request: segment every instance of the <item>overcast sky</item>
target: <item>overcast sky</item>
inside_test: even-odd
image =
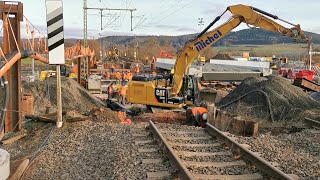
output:
[[[130,31],[130,12],[122,11],[103,11],[104,16],[103,21],[104,30],[100,31],[100,18],[99,11],[93,10],[88,10],[88,24],[89,38],[98,38],[100,33],[105,36],[118,34],[141,35],[178,35],[198,32],[211,22],[215,17],[223,12],[227,6],[238,4],[244,4],[253,6],[276,15],[283,19],[296,24],[300,24],[303,30],[320,34],[320,23],[319,19],[320,15],[320,0],[287,0],[283,1],[279,0],[270,0],[266,1],[260,0],[226,0],[222,1],[208,0],[100,0],[88,0],[88,7],[125,8],[135,8],[138,10],[133,12],[134,19],[133,20],[134,31]],[[83,0],[64,0],[64,16],[65,38],[83,38]],[[24,4],[24,14],[33,24],[45,34],[46,32],[46,19],[45,0],[21,0]],[[225,22],[231,15],[227,13],[219,23]],[[204,24],[200,28],[198,18],[203,18]],[[247,28],[245,25],[241,25],[237,30]],[[286,27],[290,27],[288,24]]]

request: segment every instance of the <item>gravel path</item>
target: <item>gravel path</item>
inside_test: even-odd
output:
[[[136,125],[130,125],[112,124],[105,122],[98,122],[86,121],[75,124],[70,124],[58,130],[56,129],[48,144],[42,152],[31,165],[25,174],[24,179],[109,179],[146,179],[146,174],[145,170],[142,166],[141,160],[135,144],[133,138],[130,133],[130,127],[135,126]]]
[[[262,158],[266,159],[266,160],[279,163],[280,165],[278,168],[285,172],[285,173],[298,175],[301,179],[320,179],[320,137],[319,139],[320,131],[315,130],[307,129],[303,131],[298,133],[286,134],[272,135],[269,133],[259,135],[257,138],[243,137],[239,137],[238,142],[250,145],[252,151],[258,152],[262,153]]]

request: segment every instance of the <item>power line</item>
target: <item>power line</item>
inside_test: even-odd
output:
[[[150,25],[154,25],[158,24],[172,15],[180,11],[192,3],[192,0],[191,1],[183,6],[179,9],[175,11],[174,11],[160,20],[158,22],[154,23],[155,22],[150,23]]]
[[[34,26],[30,20],[24,15],[23,15],[26,20],[27,21],[28,21],[31,26],[32,24],[32,27],[38,31],[43,37],[46,37],[40,30],[35,27],[37,26]]]
[[[188,5],[192,3],[192,1],[190,1],[190,3],[184,6],[179,9],[176,9],[176,7],[181,7],[177,5],[183,1],[181,0],[177,0],[176,2],[170,5],[168,5],[169,7],[170,8],[166,9],[159,14],[166,14],[165,12],[169,13],[169,15],[165,16],[164,16],[161,17],[164,17],[164,18],[160,19],[160,16],[157,18],[152,19],[148,22],[145,24],[149,25],[147,24],[153,25],[157,24],[170,16],[178,12],[184,8]],[[161,20],[159,20],[156,24],[155,22],[159,19]],[[171,13],[169,12],[172,11]]]

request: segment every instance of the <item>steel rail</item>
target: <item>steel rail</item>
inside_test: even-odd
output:
[[[262,158],[255,154],[251,151],[247,149],[237,142],[232,139],[210,124],[206,123],[206,131],[211,135],[222,141],[231,148],[238,153],[245,159],[249,161],[253,164],[260,170],[263,172],[267,173],[267,174],[276,178],[283,179],[293,179],[293,178],[273,166]]]
[[[186,180],[191,180],[196,179],[192,173],[188,170],[181,160],[173,149],[169,144],[165,138],[161,133],[154,123],[151,121],[149,121],[150,125],[150,129],[153,133],[154,136],[159,143],[161,148],[163,148],[164,152],[167,152],[169,158],[171,162],[179,171],[180,178]]]
[[[320,128],[320,121],[317,121],[309,118],[305,118],[304,121],[305,123],[311,126],[315,127]]]

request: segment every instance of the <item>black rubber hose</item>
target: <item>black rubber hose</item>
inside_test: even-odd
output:
[[[21,58],[23,59],[28,57],[32,55],[34,55],[33,51],[29,50],[24,50],[22,51],[21,52]],[[15,51],[5,56],[7,60],[9,60],[13,58],[17,53],[20,53],[17,51]],[[0,63],[0,68],[2,68],[5,64],[6,63]],[[1,57],[0,60],[0,62],[4,59]]]
[[[1,79],[4,85],[4,92],[5,90],[4,96],[4,100],[2,109],[0,119],[0,133],[3,130],[7,109],[9,99],[8,97],[9,89],[8,82],[5,77],[6,76],[2,76]],[[25,51],[21,51],[21,56],[22,58],[26,58],[34,54],[31,50],[23,50]],[[19,52],[14,52],[7,55],[6,54],[6,59],[11,59]],[[0,61],[0,67],[2,68],[5,64]]]
[[[228,103],[221,106],[219,106],[219,108],[223,108],[230,105],[239,100],[243,98],[252,93],[259,92],[263,94],[266,98],[270,114],[270,118],[273,123],[274,121],[274,117],[272,109],[271,102],[268,95],[262,90],[253,90],[239,97]]]
[[[4,100],[2,109],[1,113],[0,122],[0,133],[3,130],[4,126],[5,119],[7,110],[6,107],[7,109],[9,99],[8,97],[9,89],[8,82],[5,77],[6,76],[2,76],[2,78],[1,79],[4,85]]]

